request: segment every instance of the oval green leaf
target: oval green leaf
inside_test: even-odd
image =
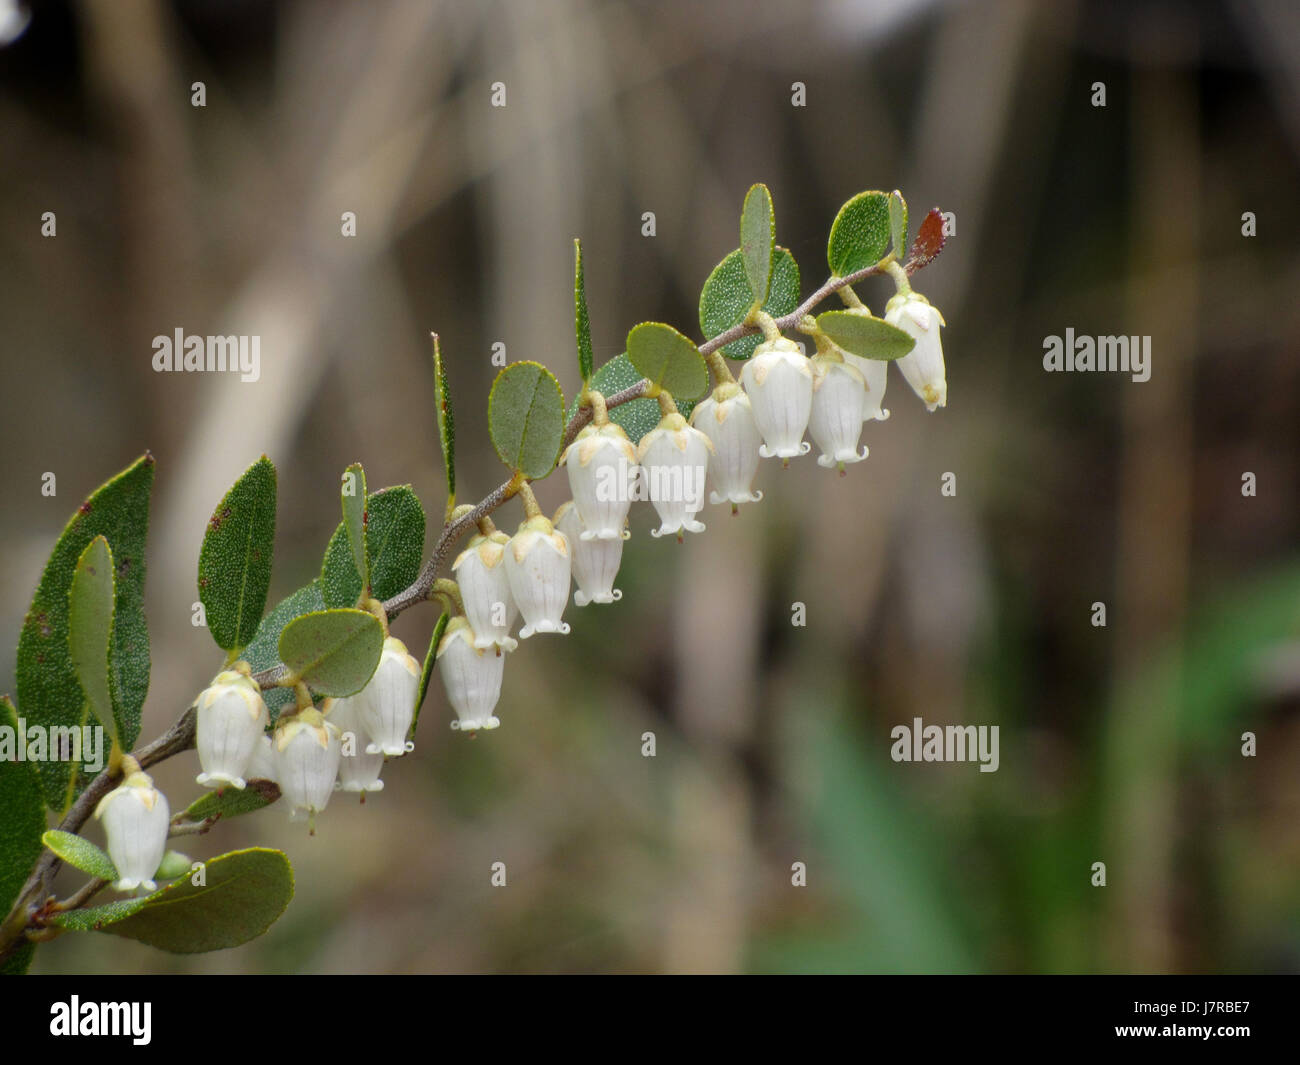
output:
[[[277,478],[275,467],[265,455],[245,471],[218,505],[208,523],[198,564],[198,589],[210,633],[218,646],[228,651],[246,646],[256,631],[265,606],[270,583],[275,533]]]
[[[633,443],[637,443],[644,434],[655,428],[662,416],[656,399],[637,398],[609,410],[610,420],[623,428]],[[608,397],[634,385],[642,380],[642,376],[632,365],[624,352],[607,362],[593,375],[590,387]],[[684,417],[689,417],[696,401],[675,397],[677,408]],[[570,421],[579,410],[576,400],[568,416]]]
[[[193,861],[188,855],[172,850],[167,850],[155,874],[155,880],[173,880],[191,873]]]
[[[741,250],[730,252],[714,269],[702,288],[699,306],[699,317],[702,334],[709,340],[743,321],[753,303]],[[768,296],[762,309],[776,319],[791,313],[799,304],[801,289],[800,273],[797,263],[787,249],[776,247],[773,256]],[[756,333],[732,342],[721,349],[723,355],[736,360],[748,359],[763,337]]]
[[[594,356],[591,338],[590,321],[585,292],[585,283],[580,240],[575,238],[575,328],[580,376],[585,385],[592,377]]]
[[[360,576],[363,589],[368,589],[370,581],[366,543],[368,514],[366,505],[368,500],[365,473],[361,463],[354,463],[347,468],[341,478],[341,499],[344,525],[354,564]]]
[[[752,296],[752,302],[765,303],[769,294],[774,248],[775,218],[770,192],[764,184],[758,183],[749,188],[744,201],[740,226],[741,250],[746,277]]]
[[[633,327],[627,337],[627,358],[632,365],[646,380],[674,396],[692,400],[701,397],[708,388],[709,380],[707,366],[694,343],[674,328],[664,323],[646,322]]]
[[[846,352],[866,358],[881,360],[893,360],[907,354],[915,344],[914,339],[908,334],[881,319],[847,311],[826,311],[817,317],[817,325],[835,344]]]
[[[104,536],[97,536],[85,549],[77,562],[69,594],[69,650],[78,679],[85,696],[85,705],[101,724],[110,739],[116,736],[116,724],[111,687],[111,661],[115,582],[112,553]],[[81,725],[87,720],[83,712]]]
[[[72,833],[59,830],[48,830],[41,836],[42,843],[64,862],[94,877],[109,881],[119,879],[116,867],[108,855],[92,842]]]
[[[367,502],[367,549],[372,595],[381,600],[389,599],[413,583],[419,573],[423,556],[426,521],[424,510],[416,494],[408,484],[384,489],[371,495]],[[362,590],[361,579],[354,562],[345,526],[341,523],[328,543],[322,566],[321,585],[325,606],[333,608],[356,605]]]
[[[267,780],[249,779],[244,789],[229,787],[205,793],[179,814],[173,817],[173,826],[178,828],[198,824],[208,820],[220,820],[255,812],[278,800],[282,793],[276,783]]]
[[[435,665],[437,648],[449,622],[449,615],[444,612],[440,616],[433,629],[429,646],[423,665],[409,737],[413,739],[421,708],[425,700],[433,669]]]
[[[143,610],[145,544],[154,467],[154,458],[149,453],[98,489],[79,508],[61,534],[48,561],[26,617],[19,643],[16,673],[18,702],[29,727],[80,726],[86,704],[69,649],[69,593],[78,560],[90,541],[102,534],[112,547],[116,573],[112,666],[112,686],[118,735],[123,749],[130,750],[139,735],[141,708],[149,686],[150,660],[148,631]],[[48,759],[37,764],[46,803],[57,810],[65,809],[92,775],[74,761]]]
[[[436,422],[444,464],[447,488],[446,512],[449,518],[455,506],[456,485],[455,472],[455,429],[451,397],[444,364],[441,356],[439,336],[432,333],[434,366]]]
[[[558,381],[545,367],[534,361],[512,363],[499,373],[491,390],[488,407],[489,429],[494,446],[502,461],[513,470],[518,470],[532,480],[543,478],[554,468],[564,431],[564,400]]]
[[[908,209],[900,190],[894,190],[889,197],[890,224],[891,228],[891,246],[894,254],[901,262],[907,249]]]
[[[242,657],[248,662],[253,672],[259,672],[274,667],[279,661],[278,642],[284,627],[296,617],[323,610],[327,607],[320,582],[318,578],[283,599],[261,622],[252,640],[244,649]],[[292,690],[285,688],[273,688],[262,693],[273,724],[284,706],[294,705],[295,699]],[[344,550],[350,552],[345,543]]]
[[[828,243],[828,263],[833,275],[844,277],[875,264],[888,252],[891,236],[891,223],[889,197],[883,192],[869,191],[858,194],[842,206],[832,226]]]
[[[143,898],[125,899],[97,907],[70,911],[56,916],[52,921],[64,929],[79,931],[100,931],[130,938],[173,953],[196,953],[236,947],[264,933],[285,910],[294,893],[293,872],[284,853],[266,848],[251,848],[212,858],[205,863],[203,886],[195,884],[192,877],[184,877]]]
[[[366,611],[351,609],[339,609],[312,613],[297,618],[286,625],[279,639],[279,658],[292,673],[319,694],[337,697],[349,696],[362,689],[369,680],[378,664],[384,641],[383,629],[378,619]]]

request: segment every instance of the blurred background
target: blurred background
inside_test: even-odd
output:
[[[34,972],[796,971],[1119,972],[1300,970],[1300,255],[1300,9],[1288,0],[1177,3],[999,0],[304,2],[98,0],[32,4],[27,28],[0,51],[0,377],[7,490],[0,529],[0,645],[12,649],[48,551],[79,500],[148,447],[157,458],[147,593],[155,665],[142,738],[161,733],[221,664],[207,633],[189,624],[205,519],[237,474],[265,451],[280,468],[275,601],[312,578],[337,520],[339,471],[362,459],[372,487],[411,482],[435,524],[443,506],[427,333],[440,332],[457,408],[462,500],[480,497],[503,478],[484,426],[493,344],[550,365],[574,395],[572,238],[581,236],[598,362],[617,353],[631,324],[655,317],[696,336],[699,286],[733,246],[744,190],[764,180],[808,292],[825,277],[825,235],[840,203],[863,188],[903,189],[916,222],[932,204],[956,215],[947,250],[913,281],[944,311],[950,406],[931,416],[891,370],[887,421],[866,426],[871,456],[841,480],[809,460],[760,470],[761,505],[705,511],[709,531],[683,545],[651,539],[649,507],[634,512],[617,607],[569,608],[572,636],[529,640],[510,658],[496,733],[461,738],[435,680],[413,754],[386,768],[387,789],[362,807],[337,797],[311,837],[278,806],[184,842],[199,858],[256,843],[285,848],[296,868],[297,898],[268,935],[232,952],[177,958],[112,936],[67,936],[38,952]],[[261,335],[260,382],[152,372],[152,337],[186,332]],[[890,729],[914,719],[1000,726],[1001,768],[891,762]],[[1043,337],[1077,333],[1151,335],[1152,377],[1043,373]],[[156,770],[175,806],[197,793],[192,753]],[[403,614],[394,631],[422,655],[433,608]],[[562,474],[538,486],[548,510],[566,497]],[[883,280],[859,288],[878,314],[892,288]],[[9,653],[0,657],[0,692],[14,689]],[[489,886],[494,861],[507,863],[508,887]],[[340,236],[341,212],[356,212],[357,236]],[[57,238],[40,236],[44,211],[57,213]],[[57,497],[41,496],[43,472],[57,473]]]

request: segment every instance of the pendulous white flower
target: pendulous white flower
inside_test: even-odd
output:
[[[341,757],[340,730],[313,707],[307,707],[291,715],[283,715],[274,735],[274,752],[276,780],[294,818],[303,810],[311,818],[326,807],[333,790]]]
[[[882,407],[887,383],[888,360],[864,358],[837,348],[847,364],[858,370],[863,375],[866,391],[866,400],[864,410],[864,420],[877,420],[882,421],[888,419],[890,412]]]
[[[695,533],[704,532],[705,526],[694,517],[704,506],[706,476],[714,446],[708,436],[689,425],[680,413],[674,412],[665,415],[655,428],[642,437],[638,449],[643,495],[652,502],[661,522],[659,529],[652,531],[652,536],[677,535],[680,540],[683,530]]]
[[[121,784],[101,799],[94,815],[103,822],[107,838],[107,850],[120,876],[113,886],[116,890],[126,892],[142,887],[149,891],[156,890],[155,875],[164,855],[170,827],[170,810],[165,796],[155,788],[149,775],[136,768]]]
[[[256,745],[245,772],[245,781],[262,780],[275,782],[273,744],[270,736],[264,733]]]
[[[709,472],[714,488],[710,495],[711,503],[732,503],[733,514],[740,503],[761,501],[763,492],[751,488],[760,460],[759,448],[762,441],[754,416],[749,396],[735,382],[723,382],[693,409],[690,423],[709,438],[714,447],[715,456],[709,465]]]
[[[588,425],[580,432],[559,461],[567,470],[573,501],[584,526],[582,539],[622,540],[636,476],[636,450],[621,427],[611,422],[600,426]]]
[[[866,458],[868,452],[865,446],[858,453],[858,441],[862,430],[866,396],[865,381],[857,370],[834,355],[818,355],[812,359],[813,385],[813,399],[809,425],[809,432],[823,453],[817,460],[822,467],[839,466],[842,473],[845,464],[858,462]]]
[[[492,528],[487,534],[476,533],[454,563],[452,570],[463,600],[466,614],[480,648],[496,646],[511,652],[517,647],[517,641],[510,637],[510,631],[518,615],[518,608],[511,593],[504,562],[509,536]]]
[[[926,404],[928,412],[946,405],[947,390],[944,363],[940,338],[940,327],[946,324],[941,314],[920,293],[897,293],[887,304],[885,321],[903,330],[915,339],[915,345],[911,351],[896,361],[897,366],[913,390]]]
[[[761,342],[742,370],[741,383],[750,400],[755,421],[764,442],[759,449],[761,457],[779,457],[786,459],[808,453],[811,445],[802,440],[810,417],[812,401],[812,374],[809,361],[792,341],[784,338]]]
[[[561,619],[567,603],[571,573],[571,556],[567,539],[555,530],[551,522],[541,514],[524,520],[506,550],[505,564],[511,591],[525,622],[519,634],[521,639],[526,639],[537,633],[568,633],[571,627]]]
[[[557,511],[553,523],[556,529],[566,537],[570,547],[572,576],[578,587],[573,598],[577,606],[582,607],[591,603],[612,603],[622,598],[622,591],[612,588],[621,562],[624,539],[583,539],[585,527],[574,501],[566,501]]]
[[[453,730],[470,731],[497,728],[500,720],[493,714],[501,693],[505,657],[500,652],[475,647],[474,634],[465,618],[457,617],[450,621],[436,651],[437,670],[441,676],[448,699],[458,718],[450,724]]]
[[[399,756],[414,749],[414,744],[407,740],[414,716],[422,669],[419,662],[409,654],[405,645],[395,637],[390,636],[385,639],[380,660],[372,677],[363,690],[352,697],[356,702],[361,723],[370,737],[365,753]]]
[[[251,678],[234,670],[227,670],[220,673],[196,701],[196,744],[202,769],[196,783],[209,788],[232,786],[237,789],[244,789],[246,770],[270,718],[258,686]]]
[[[380,777],[385,758],[383,752],[367,753],[371,738],[361,720],[360,710],[356,697],[326,698],[322,704],[322,711],[326,719],[337,727],[340,733],[341,752],[335,788],[347,792],[362,793],[362,802],[366,793],[381,791],[384,785]]]

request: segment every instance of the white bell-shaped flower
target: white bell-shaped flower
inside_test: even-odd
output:
[[[436,664],[449,701],[458,718],[450,724],[453,730],[471,731],[498,728],[499,720],[493,713],[501,693],[505,657],[498,650],[477,648],[472,630],[465,618],[457,617],[450,621],[436,651]]]
[[[709,475],[713,485],[709,501],[714,504],[730,503],[734,514],[740,503],[761,501],[763,492],[751,488],[760,460],[759,447],[762,442],[748,395],[735,383],[727,382],[720,385],[693,409],[690,424],[709,438],[714,447],[714,456],[709,465]]]
[[[466,614],[480,648],[496,646],[512,652],[518,644],[509,634],[518,615],[518,608],[511,593],[504,563],[509,536],[494,529],[486,535],[477,532],[453,564],[452,571],[460,591]]]
[[[591,603],[612,603],[622,598],[622,592],[612,587],[620,566],[624,540],[622,536],[617,539],[583,539],[585,528],[574,501],[567,501],[556,511],[554,527],[567,538],[571,553],[572,577],[578,587],[573,598],[577,606],[582,607]]]
[[[103,822],[107,838],[107,851],[120,877],[113,885],[116,890],[125,892],[143,888],[150,892],[156,889],[155,875],[163,858],[170,829],[170,810],[165,796],[155,788],[149,775],[137,769],[126,777],[122,784],[103,797],[96,808],[95,816]]]
[[[411,656],[402,641],[390,636],[385,639],[379,664],[365,688],[354,696],[361,723],[370,738],[365,753],[399,756],[414,749],[414,744],[406,739],[413,721],[422,670],[420,663]]]
[[[275,783],[274,749],[271,737],[264,733],[255,746],[253,753],[245,770],[245,781],[263,780]]]
[[[695,533],[703,532],[706,526],[694,518],[704,506],[706,477],[714,447],[708,436],[689,425],[680,413],[673,412],[665,415],[655,428],[642,437],[637,451],[641,469],[641,495],[651,501],[660,519],[660,528],[652,531],[652,536],[675,535],[681,538],[683,530]]]
[[[366,793],[381,791],[384,786],[380,776],[385,759],[383,752],[368,753],[367,749],[372,741],[361,719],[360,708],[355,697],[327,698],[322,704],[322,711],[326,719],[337,727],[340,734],[341,753],[335,788],[346,792],[361,793],[363,802]]]
[[[303,811],[311,818],[326,808],[337,778],[341,754],[340,730],[313,707],[307,707],[291,715],[285,715],[274,733],[274,751],[276,779],[293,818]]]
[[[924,401],[930,412],[946,405],[947,388],[944,362],[940,338],[940,327],[946,324],[938,311],[922,295],[913,292],[896,294],[888,303],[885,321],[908,333],[916,341],[913,349],[895,362],[915,393]]]
[[[601,426],[589,425],[580,431],[559,461],[567,470],[573,500],[584,526],[582,537],[587,540],[595,539],[621,541],[636,478],[636,450],[621,427],[611,421]]]
[[[519,634],[521,639],[526,639],[537,633],[568,633],[571,627],[561,619],[567,602],[571,575],[571,554],[566,537],[555,530],[551,522],[541,515],[525,519],[507,547],[505,563],[512,595],[519,608],[525,623]]]
[[[233,670],[221,672],[196,700],[196,744],[202,769],[196,782],[204,787],[215,788],[229,786],[243,790],[247,766],[269,721],[268,712],[257,684],[247,676]]]
[[[761,342],[742,370],[741,383],[750,399],[755,422],[764,442],[759,449],[761,457],[780,457],[786,459],[808,453],[811,445],[802,439],[810,418],[812,401],[812,374],[808,358],[804,356],[794,342],[784,338]]]
[[[822,452],[817,464],[827,468],[839,466],[842,474],[844,465],[865,459],[868,452],[865,446],[858,452],[858,442],[862,429],[866,395],[865,381],[858,371],[834,355],[819,355],[812,359],[813,381],[813,401],[808,430]]]
[[[888,360],[864,358],[837,348],[847,364],[858,370],[863,375],[866,392],[866,400],[864,408],[864,420],[887,420],[890,412],[882,407],[887,384]]]

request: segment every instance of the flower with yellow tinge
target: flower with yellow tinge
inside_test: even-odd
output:
[[[548,519],[539,514],[524,520],[506,548],[505,564],[511,592],[525,622],[520,632],[520,639],[526,639],[537,633],[568,633],[571,627],[561,619],[568,600],[571,573],[571,556],[566,538],[556,530]]]
[[[406,738],[413,722],[422,669],[400,639],[390,636],[385,639],[380,659],[373,675],[362,691],[353,696],[361,724],[370,737],[365,753],[399,756],[414,749],[414,744]]]
[[[867,447],[858,450],[858,441],[862,430],[867,393],[864,380],[858,370],[835,355],[819,355],[812,359],[813,383],[813,399],[809,425],[809,433],[822,451],[817,463],[826,468],[838,466],[843,473],[844,464],[860,462],[867,457]]]
[[[755,422],[764,441],[759,450],[760,457],[779,457],[785,460],[807,453],[812,446],[802,439],[810,418],[812,401],[812,374],[808,358],[803,355],[795,343],[785,338],[776,338],[759,344],[743,368],[740,381],[750,400]]]
[[[457,715],[457,720],[451,723],[451,729],[470,732],[481,729],[488,730],[498,727],[500,721],[493,714],[501,693],[505,657],[497,650],[476,648],[473,633],[464,617],[456,617],[450,621],[436,651],[436,663],[450,704]]]
[[[202,770],[197,779],[198,784],[211,788],[230,786],[242,790],[245,786],[245,772],[269,721],[268,712],[257,684],[248,676],[231,669],[220,673],[196,701],[196,745]]]
[[[620,566],[624,541],[622,537],[615,539],[583,539],[585,528],[573,500],[561,504],[555,515],[554,526],[567,540],[570,548],[572,578],[577,587],[574,597],[575,604],[580,607],[593,603],[608,604],[622,599],[622,592],[612,587]]]
[[[95,817],[103,822],[107,839],[107,851],[120,877],[113,885],[116,890],[124,892],[143,888],[148,891],[156,890],[155,875],[163,858],[170,829],[170,810],[165,796],[155,788],[150,776],[137,768],[116,788],[103,797],[96,808]]]
[[[339,790],[363,795],[382,790],[384,786],[380,776],[385,759],[383,752],[369,753],[367,749],[372,741],[361,720],[360,708],[355,697],[326,698],[320,707],[326,720],[336,726],[340,733],[340,760],[335,787]]]
[[[734,513],[740,503],[761,501],[763,493],[751,487],[760,461],[759,447],[762,441],[754,416],[750,398],[736,382],[723,382],[693,409],[690,424],[709,438],[714,448],[714,457],[709,466],[709,474],[713,484],[710,500],[713,504],[730,503]]]
[[[510,631],[518,615],[518,608],[511,593],[504,563],[509,536],[494,529],[486,535],[476,532],[451,568],[464,603],[465,613],[480,648],[498,647],[511,652],[517,647],[517,641],[510,637]]]
[[[623,540],[624,527],[632,499],[632,488],[636,475],[636,450],[621,427],[611,422],[599,426],[592,424],[581,430],[559,460],[566,467],[573,501],[583,523],[582,539]]]
[[[929,412],[946,405],[947,388],[944,362],[940,338],[940,327],[946,324],[938,310],[932,306],[926,298],[915,292],[897,293],[887,304],[885,321],[907,333],[916,341],[913,349],[895,362],[913,390],[925,403]]]
[[[275,731],[273,743],[276,779],[294,819],[303,811],[311,818],[326,807],[333,791],[341,757],[341,731],[313,707],[307,707],[290,716],[286,714]]]
[[[641,439],[637,452],[644,494],[652,503],[660,519],[660,527],[652,532],[652,536],[676,535],[681,538],[683,530],[695,533],[703,532],[706,526],[694,518],[704,505],[706,476],[714,446],[708,436],[689,425],[680,413],[672,412],[662,418],[656,427]]]

